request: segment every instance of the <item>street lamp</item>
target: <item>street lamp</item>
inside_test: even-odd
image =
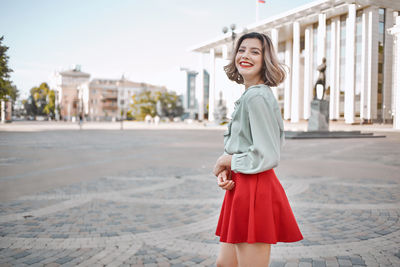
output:
[[[236,25],[235,24],[231,24],[230,27],[230,29],[232,33],[231,32],[232,46],[232,52],[234,49],[235,42],[236,36],[237,36],[235,32],[234,32],[236,28]],[[228,33],[229,30],[228,27],[224,26],[222,30],[224,34]]]

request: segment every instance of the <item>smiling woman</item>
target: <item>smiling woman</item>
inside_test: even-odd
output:
[[[273,169],[278,165],[280,158],[280,149],[284,141],[283,123],[278,103],[269,86],[276,86],[284,80],[285,74],[283,67],[278,61],[271,41],[268,36],[254,32],[242,36],[238,41],[231,63],[224,68],[229,79],[244,85],[246,90],[236,102],[232,118],[224,135],[224,154],[217,160],[214,170],[219,186],[226,191],[215,235],[220,236],[221,248],[217,261],[217,266],[268,266],[271,245],[280,242],[295,242],[303,239],[283,188],[277,178]]]

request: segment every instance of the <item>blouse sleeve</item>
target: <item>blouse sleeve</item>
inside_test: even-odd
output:
[[[252,144],[245,153],[233,154],[232,158],[231,167],[232,171],[248,174],[252,174],[257,173],[274,168],[278,165],[280,158],[280,149],[281,131],[272,106],[263,96],[258,95],[249,99],[247,105],[252,143]]]

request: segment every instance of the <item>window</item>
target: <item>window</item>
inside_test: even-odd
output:
[[[384,108],[384,104],[383,106],[385,96],[383,88],[384,88],[384,49],[385,41],[384,43],[385,37],[385,22],[386,10],[382,8],[380,8],[378,12],[379,16],[379,25],[378,30],[379,28],[378,49],[378,88],[377,111],[377,119],[380,121],[384,120],[383,115],[385,111]]]

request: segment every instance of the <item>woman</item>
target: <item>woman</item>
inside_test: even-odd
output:
[[[219,186],[226,191],[216,231],[216,235],[220,237],[221,247],[216,266],[264,267],[269,265],[270,245],[279,242],[296,242],[303,238],[291,209],[285,193],[275,174],[273,168],[277,166],[280,158],[280,149],[284,139],[283,122],[278,104],[269,86],[276,86],[285,80],[285,72],[278,60],[271,41],[269,37],[263,34],[253,32],[244,35],[238,40],[231,62],[225,68],[228,78],[240,84],[244,84],[246,90],[236,102],[232,118],[224,135],[224,155],[218,158],[214,170]]]

